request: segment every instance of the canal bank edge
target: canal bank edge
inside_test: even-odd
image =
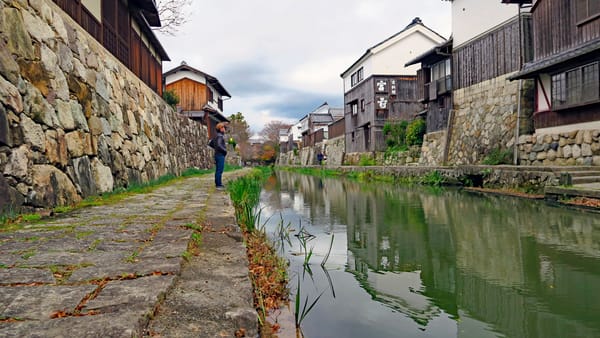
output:
[[[570,166],[526,166],[496,165],[428,166],[314,166],[277,166],[282,170],[322,171],[329,171],[346,176],[352,176],[357,175],[362,178],[388,180],[423,183],[423,179],[435,175],[439,185],[447,185],[474,188],[481,193],[490,193],[507,195],[517,197],[543,199],[552,204],[561,205],[583,209],[600,211],[600,183],[594,183],[572,184],[572,177],[594,172],[594,167]]]

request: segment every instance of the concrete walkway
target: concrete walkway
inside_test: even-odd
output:
[[[59,217],[28,225],[23,230],[0,233],[0,337],[215,337],[256,336],[258,331],[256,313],[252,304],[252,287],[249,279],[246,255],[232,205],[226,192],[215,190],[212,174],[175,182],[150,193],[133,196],[114,204],[81,209]],[[246,173],[242,170],[225,174],[225,180]],[[200,236],[191,228],[202,226]],[[190,243],[199,242],[198,251]]]

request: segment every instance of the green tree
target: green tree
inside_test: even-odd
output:
[[[168,104],[175,109],[176,109],[176,105],[180,102],[180,97],[179,97],[174,89],[169,89],[171,90],[165,90],[163,93],[163,98],[167,104]]]
[[[384,133],[387,146],[391,148],[401,149],[406,148],[406,130],[408,125],[408,121],[389,121],[391,122],[386,122],[383,128],[383,133]]]
[[[421,145],[423,142],[423,138],[426,132],[426,121],[420,118],[417,118],[408,125],[406,129],[406,143],[408,146],[417,145]]]

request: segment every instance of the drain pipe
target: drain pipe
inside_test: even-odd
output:
[[[518,88],[518,93],[517,98],[518,102],[517,107],[517,117],[515,134],[514,151],[514,158],[513,163],[514,165],[518,165],[519,152],[518,147],[520,125],[521,114],[522,90],[522,81],[524,81],[520,79],[519,81]]]
[[[519,155],[518,146],[520,125],[521,113],[522,91],[522,79],[519,79],[517,101],[517,118],[516,125],[514,146],[513,157],[513,164],[518,166],[518,161]],[[524,45],[523,36],[522,20],[521,11],[522,5],[520,2],[518,5],[518,26],[519,30],[520,62],[519,68],[521,69],[524,63],[524,55],[523,55],[525,47]]]

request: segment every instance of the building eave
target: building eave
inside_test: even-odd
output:
[[[178,72],[184,71],[188,71],[206,78],[207,83],[214,87],[219,93],[223,97],[231,98],[231,95],[229,93],[220,82],[217,78],[190,66],[186,63],[182,61],[182,64],[162,74],[164,78],[165,78]]]
[[[160,27],[161,25],[158,9],[154,0],[131,0],[131,2],[142,11],[144,16],[147,20],[150,26],[155,27]]]
[[[452,39],[449,39],[427,51],[406,63],[405,68],[414,64],[421,63],[434,64],[432,63],[438,62],[451,56],[452,43]]]
[[[533,78],[543,73],[547,73],[559,70],[571,64],[576,64],[586,60],[587,59],[600,57],[600,37],[575,49],[568,50],[548,57],[543,59],[527,63],[523,66],[522,70],[509,77],[510,80]]]

